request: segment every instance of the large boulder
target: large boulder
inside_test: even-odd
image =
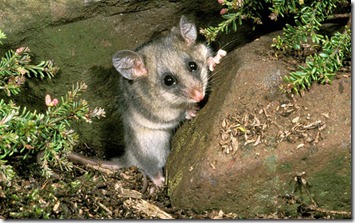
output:
[[[286,198],[290,199],[294,195],[306,203],[314,200],[320,207],[331,210],[351,211],[351,78],[338,78],[330,85],[313,84],[303,97],[296,95],[289,97],[279,91],[279,86],[284,75],[288,73],[286,67],[291,65],[275,58],[270,47],[275,32],[229,53],[213,74],[211,85],[212,90],[206,106],[199,112],[196,119],[186,123],[176,132],[172,145],[172,151],[166,169],[168,177],[169,192],[173,205],[179,208],[191,208],[201,212],[210,209],[220,209],[226,212],[234,212],[243,217],[255,217],[259,214],[282,212],[288,217],[290,212],[285,203]],[[312,198],[308,197],[306,190],[310,191]],[[292,210],[296,213],[296,205]]]

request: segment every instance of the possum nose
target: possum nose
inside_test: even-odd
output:
[[[196,101],[194,102],[199,102],[203,100],[204,96],[204,93],[203,95],[202,91],[195,89],[194,88],[191,92],[190,96],[192,100]]]

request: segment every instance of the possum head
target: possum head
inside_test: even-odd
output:
[[[196,42],[197,34],[196,26],[192,23],[188,22],[185,16],[182,16],[178,27],[174,27],[167,36],[149,43],[140,48],[136,51],[123,50],[116,53],[113,58],[113,64],[116,69],[124,78],[135,81],[143,81],[154,91],[153,95],[160,100],[165,101],[173,105],[177,105],[195,103],[202,101],[205,97],[205,93],[208,81],[208,60],[211,56],[210,49],[205,45]]]

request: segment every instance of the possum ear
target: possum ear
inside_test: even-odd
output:
[[[140,77],[145,76],[148,74],[147,69],[146,69],[142,59],[138,54],[132,51],[126,50],[125,50],[117,52],[113,57],[112,60],[114,66],[119,73],[124,77],[130,80],[134,80]]]
[[[180,20],[180,24],[179,25],[181,34],[184,39],[187,43],[189,45],[196,41],[197,35],[197,30],[195,24],[191,23],[188,22],[186,17],[184,16],[182,16]]]

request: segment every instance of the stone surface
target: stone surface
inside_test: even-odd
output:
[[[302,97],[288,98],[277,90],[282,78],[287,72],[281,60],[276,60],[269,56],[272,36],[268,35],[229,53],[213,75],[212,91],[207,104],[198,114],[197,119],[186,123],[177,131],[172,144],[173,150],[167,165],[169,192],[173,205],[179,208],[191,208],[201,211],[214,208],[236,213],[243,217],[254,217],[258,214],[264,214],[287,210],[282,201],[283,197],[292,193],[296,186],[294,179],[295,175],[305,172],[305,180],[312,185],[310,191],[319,206],[333,210],[351,210],[351,83],[350,77],[337,80],[331,85],[315,85]],[[239,113],[241,119],[245,113],[253,114],[262,123],[266,123],[266,113],[270,116],[268,123],[261,136],[260,144],[253,146],[254,142],[243,146],[245,141],[243,136],[239,137],[239,149],[228,154],[223,153],[220,145],[222,124],[226,116]],[[310,135],[302,138],[302,135],[292,135],[282,142],[278,143],[280,133],[294,129],[297,123],[306,126],[319,120],[326,125],[318,138],[319,142],[308,142],[308,137],[316,138],[318,128],[304,132]],[[283,105],[291,104],[296,106],[295,111],[287,115],[282,113]],[[303,189],[303,197],[307,201],[307,195]],[[263,107],[267,113],[262,112]],[[295,195],[300,195],[296,190]]]

